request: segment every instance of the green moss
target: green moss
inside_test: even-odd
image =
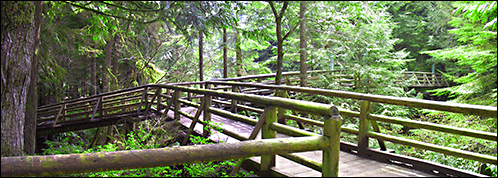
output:
[[[1,1],[1,15],[2,20],[1,24],[2,32],[2,42],[4,36],[6,33],[16,29],[30,27],[34,18],[34,13],[35,11],[33,2],[28,2],[6,1]]]

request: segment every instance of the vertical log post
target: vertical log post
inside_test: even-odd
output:
[[[208,95],[205,94],[203,99],[204,99],[206,104],[204,108],[203,116],[203,120],[205,124],[203,126],[203,137],[208,137],[210,133],[208,127],[207,123],[211,121],[211,113],[209,112],[208,111],[212,104],[212,96]],[[210,90],[211,87],[210,84],[206,83],[205,85],[205,89]]]
[[[147,102],[146,97],[148,97],[147,94],[148,90],[147,92],[148,87],[145,87],[143,92],[142,94],[142,98],[137,111],[137,114],[139,114],[141,109],[142,109],[142,106],[145,102],[146,107]]]
[[[231,99],[231,112],[233,113],[237,113],[237,101],[235,99]],[[232,92],[238,92],[238,90],[237,86],[233,85],[232,88]]]
[[[180,118],[180,112],[179,114],[180,106],[180,102],[179,102],[181,91],[177,90],[175,90],[173,96],[172,100],[173,98],[174,110],[174,119],[177,120]]]
[[[62,113],[63,123],[67,122],[66,121],[66,117],[67,113],[66,108],[66,103],[63,104],[63,109]]]
[[[162,95],[162,87],[158,87],[156,90],[157,102],[157,110],[160,111],[162,110],[162,98],[161,93]]]
[[[361,101],[360,115],[358,141],[358,155],[361,156],[366,156],[366,152],[369,144],[368,138],[366,135],[369,129],[369,124],[367,119],[367,115],[369,114],[371,109],[371,105],[370,101],[366,100],[362,100],[364,101]]]
[[[282,108],[278,108],[277,118],[278,118],[277,122],[283,125],[286,125],[286,119],[284,115],[288,110],[289,109]],[[277,95],[278,97],[289,98],[289,96],[287,92],[288,91],[282,90],[277,90],[278,94]]]
[[[276,138],[276,131],[270,129],[271,122],[272,123],[278,122],[277,121],[277,107],[273,106],[267,106],[264,111],[269,113],[266,117],[266,123],[265,121],[262,127],[261,132],[262,139],[267,139]],[[260,171],[264,174],[265,174],[269,173],[270,169],[275,166],[275,155],[262,155],[261,158],[261,167]]]
[[[340,144],[341,122],[341,118],[338,110],[335,106],[331,108],[332,110],[332,116],[325,116],[324,123],[323,136],[329,139],[330,144],[327,148],[323,150],[322,159],[322,177],[338,177],[339,167],[339,160]]]
[[[104,114],[103,109],[103,96],[100,96],[99,99],[100,103],[99,101],[98,108],[101,120],[103,117],[103,112]]]
[[[192,101],[192,93],[191,92],[187,92],[187,99],[188,101]],[[191,88],[191,85],[187,85],[188,88]]]

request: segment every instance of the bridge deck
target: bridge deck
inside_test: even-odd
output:
[[[378,162],[349,153],[340,151],[339,168],[339,176],[350,177],[429,177],[434,175],[396,165]],[[321,176],[321,172],[312,169],[279,156],[276,156],[276,169],[287,175],[294,177],[310,177]],[[253,130],[254,126],[221,117],[215,114],[211,114],[211,121],[218,123],[223,123],[223,128],[233,131],[242,135],[248,137]],[[312,151],[308,152],[295,153],[297,154],[316,161],[321,162],[322,158],[322,151]],[[238,140],[221,133],[216,132],[209,137],[214,141],[239,142]],[[192,121],[185,117],[180,115],[179,123],[187,127],[189,127]],[[194,116],[197,108],[190,107],[182,108],[183,112],[189,113]],[[202,124],[196,124],[195,131],[202,134]],[[260,157],[252,157],[251,159],[259,163]],[[288,137],[287,135],[279,134],[277,132],[277,138],[284,137]],[[173,111],[168,112],[168,117],[173,118]],[[256,138],[257,139],[261,139],[260,132]]]

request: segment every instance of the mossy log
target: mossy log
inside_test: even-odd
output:
[[[484,139],[492,141],[496,141],[497,137],[496,133],[488,132],[481,131],[455,127],[432,123],[413,120],[399,118],[386,116],[370,114],[366,117],[371,120],[391,123],[398,124],[406,126],[415,128],[419,128],[437,131],[467,136]]]
[[[234,143],[225,143],[202,145],[172,147],[157,149],[136,150],[94,153],[39,156],[33,156],[1,157],[1,176],[26,176],[55,175],[78,173],[141,168],[187,164],[205,162],[210,162],[264,155],[273,154],[283,154],[295,152],[313,151],[325,148],[329,141],[326,137],[320,136],[316,137],[286,138],[245,141]]]
[[[480,161],[481,162],[493,164],[497,165],[497,157],[493,156],[485,155],[457,149],[448,147],[441,146],[429,143],[403,138],[388,135],[374,132],[367,132],[366,134],[367,136],[396,143],[414,147],[432,151],[442,153],[446,155],[450,155],[463,158]]]
[[[211,81],[207,82],[211,84],[224,85],[231,85],[247,87],[254,87],[270,89],[274,89],[291,91],[308,93],[334,97],[348,98],[362,100],[367,100],[373,102],[390,104],[404,106],[419,108],[453,112],[458,113],[469,114],[497,118],[498,116],[498,112],[496,107],[490,106],[473,105],[469,104],[453,103],[427,100],[410,98],[400,97],[396,97],[379,95],[358,93],[345,91],[331,90],[312,88],[292,86],[281,86],[269,85],[250,83],[231,82]]]

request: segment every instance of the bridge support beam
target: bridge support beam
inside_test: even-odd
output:
[[[210,133],[207,123],[211,121],[211,114],[212,113],[208,112],[208,108],[211,107],[212,103],[212,96],[208,95],[204,95],[203,101],[204,99],[205,101],[205,107],[199,109],[203,109],[203,120],[206,124],[203,125],[203,137],[208,137]],[[210,89],[210,85],[206,84],[205,87],[208,91]]]
[[[180,115],[179,111],[181,106],[180,107],[180,102],[179,102],[181,91],[179,90],[175,90],[173,94],[172,100],[174,105],[174,118],[175,120],[179,120],[180,119]]]
[[[266,106],[265,108],[265,112],[267,112],[266,118],[266,122],[263,123],[263,126],[261,131],[261,135],[262,139],[267,139],[276,138],[276,131],[271,129],[270,127],[271,123],[273,123],[277,122],[277,107],[273,106]],[[261,158],[261,169],[260,169],[263,174],[267,174],[273,166],[274,168],[275,166],[275,161],[276,157],[274,153],[270,155],[262,155]]]
[[[371,106],[371,102],[367,100],[362,100],[364,101],[361,101],[360,115],[359,120],[359,125],[358,144],[358,155],[361,156],[366,156],[367,150],[369,144],[369,140],[367,136],[366,135],[369,129],[369,124],[367,119],[367,115],[370,114]]]
[[[338,177],[339,169],[339,162],[340,144],[341,122],[341,118],[339,115],[339,111],[335,109],[335,113],[331,116],[324,116],[324,124],[323,135],[329,139],[329,145],[323,150],[322,159],[322,177]]]

